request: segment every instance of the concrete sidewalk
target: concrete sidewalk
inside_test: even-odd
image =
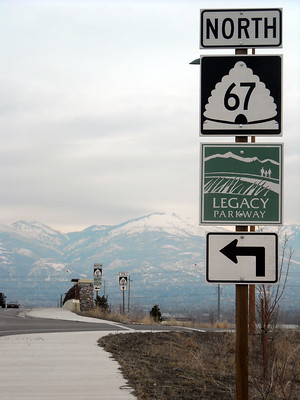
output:
[[[122,327],[122,329],[130,331],[134,331],[134,329],[125,326],[113,321],[106,320],[95,318],[81,316],[74,313],[67,309],[63,308],[38,308],[27,311],[24,311],[24,315],[31,317],[43,318],[56,319],[76,321],[80,322],[97,323],[104,323],[112,326],[112,331],[116,327]]]
[[[136,399],[119,370],[119,364],[110,358],[109,354],[97,345],[97,340],[101,337],[111,333],[118,334],[123,334],[115,331],[108,332],[98,332],[52,333],[8,336],[0,337],[0,386],[1,400],[30,400],[34,399],[53,400],[132,400]],[[32,315],[36,313],[43,317],[70,319],[77,318],[74,313],[61,309],[32,311]]]

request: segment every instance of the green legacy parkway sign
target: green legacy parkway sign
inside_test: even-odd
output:
[[[201,173],[201,189],[200,222],[204,224],[258,225],[275,224],[282,224],[282,144],[201,144],[201,155],[202,164]]]

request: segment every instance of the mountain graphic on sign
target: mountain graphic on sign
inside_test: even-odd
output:
[[[279,193],[280,189],[279,181],[280,165],[276,160],[268,159],[261,160],[256,157],[242,157],[230,151],[224,154],[215,154],[204,159],[205,165],[205,178],[204,193],[219,193],[251,195],[266,195],[268,192]]]
[[[232,151],[228,151],[227,153],[221,154],[214,154],[210,156],[205,157],[204,161],[206,162],[210,160],[212,160],[216,158],[223,159],[234,159],[240,161],[244,163],[252,163],[257,161],[258,163],[262,164],[271,163],[271,164],[279,166],[279,162],[278,161],[267,158],[265,160],[261,160],[257,157],[243,157],[233,153]],[[223,161],[222,164],[223,166]]]
[[[277,106],[274,102],[274,98],[270,94],[269,90],[263,82],[261,82],[259,77],[253,73],[252,69],[248,68],[244,61],[238,61],[229,72],[229,74],[224,76],[221,81],[217,83],[211,94],[205,107],[204,120],[205,129],[240,129],[242,125],[249,129],[278,129],[278,123],[275,119],[277,112]]]

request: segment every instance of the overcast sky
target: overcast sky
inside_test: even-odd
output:
[[[283,138],[259,138],[258,142],[284,142],[285,164],[284,223],[300,223],[300,187],[299,72],[300,4],[299,0],[267,1],[121,0],[0,0],[0,44],[1,48],[0,81],[1,128],[0,133],[0,183],[1,191],[0,224],[9,224],[21,219],[39,221],[64,232],[82,229],[93,224],[113,224],[154,212],[174,212],[197,222],[199,218],[199,143],[212,141],[199,138],[199,66],[192,66],[188,63],[203,54],[223,54],[225,51],[199,50],[200,8],[283,8],[283,48],[256,51],[260,54],[283,54]],[[217,142],[235,142],[232,138],[215,138]]]

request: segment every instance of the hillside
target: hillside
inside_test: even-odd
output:
[[[206,309],[208,312],[216,307],[217,285],[207,285],[205,279],[205,232],[225,230],[219,227],[199,227],[196,223],[173,214],[156,213],[111,226],[103,225],[93,225],[79,232],[63,234],[41,223],[20,221],[8,226],[0,226],[0,267],[1,291],[7,294],[8,298],[16,300],[27,306],[57,305],[60,296],[65,294],[71,286],[71,278],[93,278],[93,263],[103,263],[103,286],[100,294],[108,295],[112,306],[118,307],[122,300],[122,295],[118,285],[118,272],[128,272],[131,282],[130,305],[134,307],[147,308],[158,302],[164,310],[191,310]],[[288,299],[284,300],[291,308],[299,306],[300,270],[300,250],[299,227],[294,225],[282,228],[290,237],[289,243],[295,250],[294,256],[295,262],[291,268],[289,282]],[[234,300],[233,287],[229,285],[222,288],[222,308],[231,308]]]

